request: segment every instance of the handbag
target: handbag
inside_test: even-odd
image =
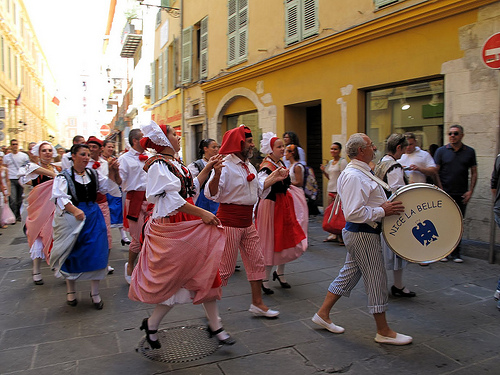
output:
[[[11,209],[8,203],[3,204],[3,209],[1,212],[0,223],[3,227],[3,225],[12,224],[16,223],[16,218]]]
[[[327,207],[324,213],[322,227],[324,231],[334,234],[342,234],[342,230],[345,226],[346,222],[341,206],[341,202],[339,194],[337,194],[334,201]]]

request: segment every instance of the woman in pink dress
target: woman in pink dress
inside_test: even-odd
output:
[[[128,297],[133,300],[156,305],[151,316],[143,320],[140,330],[145,330],[147,342],[153,350],[161,347],[157,333],[159,325],[164,317],[174,305],[184,303],[203,304],[208,320],[207,330],[211,337],[216,336],[221,344],[232,345],[235,341],[222,329],[215,299],[221,299],[221,282],[218,270],[225,243],[225,235],[218,218],[210,212],[193,205],[192,197],[207,177],[212,168],[222,168],[222,156],[214,156],[194,181],[188,169],[173,156],[180,150],[180,139],[169,125],[158,125],[152,120],[151,123],[141,127],[144,137],[140,141],[144,149],[154,149],[157,153],[146,162],[144,168],[147,173],[146,198],[154,207],[151,217],[145,225],[143,245],[137,265],[133,271]]]
[[[300,257],[307,248],[308,212],[306,200],[302,189],[292,185],[289,176],[285,180],[277,182],[267,189],[263,191],[259,201],[256,217],[256,226],[260,237],[266,268],[266,278],[263,282],[262,289],[265,294],[274,294],[273,290],[269,288],[269,280],[274,266],[278,267],[272,274],[273,280],[278,280],[282,288],[291,288],[290,284],[285,279],[285,264]],[[260,167],[258,178],[263,181],[275,170],[285,167],[282,159],[285,148],[283,141],[270,131],[264,134],[261,143],[261,152],[267,154]]]
[[[52,245],[52,235],[53,231],[52,222],[55,209],[55,205],[50,199],[52,194],[52,190],[54,179],[59,171],[52,164],[56,151],[50,142],[43,141],[36,144],[31,151],[32,155],[38,157],[38,163],[30,162],[19,170],[19,182],[23,185],[30,185],[33,187],[27,199],[28,204],[27,211],[28,215],[26,221],[26,233],[30,249],[30,254],[33,264],[32,277],[35,285],[43,285],[44,283],[41,275],[40,268],[42,260],[49,262],[49,256]]]

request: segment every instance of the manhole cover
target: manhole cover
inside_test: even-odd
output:
[[[145,337],[139,342],[138,351],[146,357],[155,361],[173,363],[179,363],[192,361],[200,359],[212,354],[218,348],[219,344],[216,337],[210,338],[204,326],[182,326],[180,327],[174,327],[158,331],[158,337],[162,347],[159,349],[151,349]]]
[[[14,238],[11,242],[11,245],[16,245],[21,244],[28,243],[26,237],[18,237]]]

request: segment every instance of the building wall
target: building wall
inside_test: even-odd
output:
[[[475,148],[478,156],[479,182],[468,208],[465,223],[465,238],[489,241],[490,206],[489,179],[498,143],[498,93],[496,73],[481,65],[479,50],[486,38],[497,30],[500,19],[499,2],[478,9],[470,8],[453,9],[466,4],[450,1],[419,3],[405,13],[406,20],[398,13],[369,22],[310,43],[304,43],[285,54],[275,56],[259,63],[213,79],[201,86],[206,92],[209,136],[220,140],[224,130],[224,115],[253,108],[257,109],[261,131],[274,131],[280,135],[286,130],[295,130],[303,140],[307,135],[304,128],[304,106],[321,103],[322,131],[322,152],[324,160],[329,158],[329,147],[332,141],[338,140],[344,143],[350,134],[365,130],[365,90],[438,77],[445,77],[445,134],[449,124],[460,123],[466,128],[464,142]],[[397,6],[408,5],[412,2],[404,2]],[[449,8],[442,6],[448,2]]]

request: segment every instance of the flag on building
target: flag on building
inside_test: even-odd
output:
[[[21,96],[22,88],[18,95],[16,99],[15,100],[15,106],[19,106],[21,103]]]
[[[58,106],[60,105],[60,101],[55,95],[52,100],[53,103]]]

